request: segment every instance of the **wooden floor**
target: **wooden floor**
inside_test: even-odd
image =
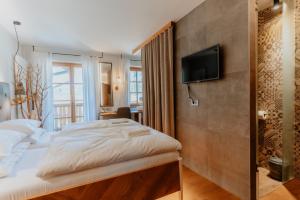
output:
[[[300,179],[295,179],[288,182],[281,186],[273,192],[261,198],[260,200],[300,200]]]
[[[184,167],[183,170],[183,199],[186,200],[237,200],[239,199],[215,184],[200,176],[188,169]],[[177,200],[179,199],[179,195],[180,194],[177,193],[170,195],[160,199],[158,200]]]
[[[184,193],[183,194],[184,200],[237,200],[239,199],[210,181],[198,175],[192,171],[187,168],[183,167],[183,189]],[[295,179],[290,181],[283,185],[278,187],[275,191],[259,199],[262,200],[300,200],[300,179]],[[180,198],[178,193],[173,194],[159,199],[160,200],[177,200]]]

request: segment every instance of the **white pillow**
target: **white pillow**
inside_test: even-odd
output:
[[[28,135],[29,135],[33,134],[35,129],[41,126],[41,122],[36,120],[22,119],[17,119],[15,120],[11,120],[5,121],[0,123],[0,129],[4,129],[13,130],[19,132],[25,133]]]
[[[11,152],[14,146],[22,141],[27,135],[24,133],[14,131],[10,130],[0,130],[0,159],[3,157],[8,156]]]
[[[30,119],[14,119],[12,120],[8,120],[0,123],[1,124],[10,124],[15,125],[15,124],[19,125],[21,124],[25,125],[23,124],[29,125],[33,127],[38,128],[41,126],[41,121]]]
[[[0,178],[5,177],[10,175],[14,168],[16,163],[19,161],[26,150],[29,146],[29,143],[22,143],[24,142],[17,144],[10,155],[5,157],[2,159],[0,159]]]

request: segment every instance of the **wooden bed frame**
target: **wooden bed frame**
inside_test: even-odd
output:
[[[81,186],[49,194],[31,199],[32,200],[154,200],[175,192],[179,192],[179,199],[182,200],[182,198],[181,161],[180,160],[174,162],[151,168],[123,175],[105,180]]]
[[[181,160],[177,161],[155,167],[127,174],[93,183],[91,183],[72,188],[68,188],[54,193],[46,194],[42,196],[31,198],[31,200],[152,200],[160,198],[172,193],[179,192],[179,200],[183,199],[182,190],[182,169]],[[10,107],[3,107],[7,105],[6,101],[9,101],[9,84],[0,82],[0,121],[10,119]]]

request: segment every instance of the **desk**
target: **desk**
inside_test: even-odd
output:
[[[102,112],[101,111],[100,116],[116,115],[118,113],[116,112]]]
[[[135,108],[132,108],[131,111],[131,118],[136,121],[137,121],[142,124],[143,124],[143,110],[139,110]]]
[[[101,112],[100,115],[100,119],[107,119],[114,118],[118,115],[117,114],[116,112]]]
[[[135,108],[132,108],[130,109],[131,119],[136,121],[142,124],[143,124],[143,110],[139,110]],[[109,119],[118,118],[118,116],[117,112],[101,112],[99,117],[101,117],[98,119]]]

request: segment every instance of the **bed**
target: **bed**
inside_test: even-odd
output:
[[[68,200],[87,199],[92,200],[109,199],[107,200],[122,199],[138,200],[143,199],[148,200],[157,199],[175,192],[179,192],[179,199],[182,199],[181,170],[181,158],[178,150],[151,154],[133,159],[118,160],[116,158],[114,162],[107,162],[98,167],[94,167],[83,170],[78,170],[64,174],[59,174],[49,177],[42,177],[38,176],[41,160],[45,159],[46,155],[50,148],[48,143],[44,141],[42,145],[32,146],[25,151],[21,158],[14,167],[10,175],[4,178],[0,178],[0,200],[21,200],[25,199],[44,200],[51,200],[55,199]],[[72,133],[79,128],[74,125],[75,129],[67,130]],[[119,130],[123,130],[123,126],[119,126]],[[49,144],[53,141],[49,139]],[[116,155],[121,154],[118,151]],[[80,132],[87,130],[84,129]]]
[[[180,166],[180,162],[178,153],[174,152],[129,161],[110,165],[80,172],[56,177],[50,179],[44,180],[36,176],[37,168],[36,170],[37,162],[47,149],[45,148],[29,149],[22,159],[17,165],[15,171],[11,177],[0,180],[0,200],[35,199],[155,199],[180,190],[180,178],[179,174]]]

